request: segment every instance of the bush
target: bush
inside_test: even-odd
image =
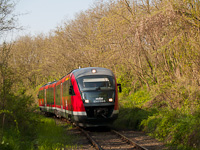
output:
[[[142,121],[141,125],[144,127],[144,131],[148,132],[153,136],[161,140],[167,141],[165,142],[169,144],[169,146],[175,149],[186,149],[184,150],[191,149],[199,149],[200,147],[200,141],[198,140],[200,136],[196,134],[195,133],[199,132],[200,128],[200,124],[199,120],[200,120],[199,114],[192,115],[190,114],[184,114],[178,109],[174,110],[169,110],[161,111],[157,113],[152,116],[148,117],[148,119]]]
[[[131,129],[136,130],[140,130],[140,124],[142,120],[147,119],[150,114],[151,116],[153,112],[154,113],[155,110],[149,111],[136,107],[122,108],[121,106],[120,111],[118,118],[114,123],[114,125],[116,128]]]
[[[151,100],[150,97],[149,93],[146,88],[142,89],[141,89],[131,94],[127,97],[128,96],[121,96],[120,105],[120,112],[117,120],[115,121],[114,126],[118,128],[127,128],[137,130],[141,129],[140,128],[140,124],[142,120],[147,119],[149,115],[151,115],[156,112],[156,109],[151,109],[147,110],[142,108],[143,105],[150,100]],[[124,95],[123,92],[122,95]],[[121,123],[122,121],[123,123],[123,124]]]
[[[23,149],[30,150],[36,149],[41,150],[53,150],[70,147],[72,148],[74,147],[70,144],[75,138],[70,135],[67,135],[67,129],[65,124],[65,128],[62,126],[56,125],[55,121],[51,118],[46,118],[42,117],[38,114],[35,114],[35,117],[37,117],[37,124],[34,124],[36,125],[23,130],[27,130],[26,132],[24,131],[19,133],[16,129],[15,127],[9,128],[5,128],[4,134],[2,140],[0,144],[0,149],[3,150],[19,150]],[[67,127],[70,128],[70,126]]]
[[[200,135],[198,134],[200,131],[200,102],[199,104],[200,93],[198,87],[193,85],[189,84],[187,80],[181,80],[174,82],[161,82],[158,84],[152,85],[149,92],[145,87],[130,91],[128,96],[123,93],[120,96],[120,112],[119,117],[116,121],[114,125],[119,128],[131,129],[138,130],[143,130],[152,136],[158,139],[163,141],[168,144],[170,148],[175,149],[187,150],[188,149],[194,149],[192,150],[200,149]]]

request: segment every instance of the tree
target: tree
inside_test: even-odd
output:
[[[1,138],[2,136],[3,138],[4,127],[6,114],[7,114],[11,113],[6,109],[8,100],[9,100],[9,96],[11,91],[12,84],[14,80],[13,75],[12,77],[13,73],[11,67],[9,66],[9,62],[11,51],[11,45],[4,43],[0,46],[0,90],[0,117],[2,121],[2,125]],[[13,13],[14,11],[15,3],[9,0],[0,0],[0,38],[2,37],[5,32],[10,31],[17,28],[16,25],[16,16],[18,16]],[[0,142],[2,142],[2,138],[0,140]]]
[[[17,17],[18,15],[14,13],[14,8],[15,10],[16,3],[10,0],[0,0],[0,38],[2,37],[5,32],[10,31],[14,29],[19,29],[16,24],[17,22]]]

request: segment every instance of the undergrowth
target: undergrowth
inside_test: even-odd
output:
[[[65,127],[61,126],[62,125],[58,126],[55,121],[56,120],[54,120],[50,118],[42,118],[42,123],[39,124],[37,128],[38,138],[37,136],[36,142],[38,145],[38,149],[41,150],[53,150],[65,148],[70,147],[72,147],[70,143],[72,143],[72,139],[75,138],[71,136],[73,135],[68,135],[67,132],[67,128],[70,128],[70,126],[65,125]]]
[[[194,114],[184,114],[179,110],[175,109],[177,110],[166,110],[160,111],[160,112],[148,117],[148,119],[142,121],[141,125],[144,127],[144,130],[154,137],[166,142],[171,148],[183,150],[182,149],[190,150],[188,149],[199,149],[200,147],[200,135],[198,134],[200,130],[200,120],[199,111]]]
[[[120,112],[117,120],[115,121],[114,126],[117,128],[124,128],[129,129],[140,130],[140,124],[142,121],[142,120],[146,119],[157,111],[156,109],[146,109],[142,108],[142,105],[147,102],[151,100],[150,96],[146,89],[142,89],[135,92],[133,93],[128,96],[127,95],[123,93],[119,96],[120,98]]]
[[[23,150],[21,149],[28,150],[55,150],[64,148],[68,148],[73,149],[71,148],[76,148],[76,146],[71,145],[72,141],[76,139],[77,138],[67,134],[67,129],[72,127],[65,125],[66,126],[57,125],[55,121],[51,118],[49,118],[41,117],[40,115],[36,114],[39,119],[38,124],[33,127],[26,130],[29,130],[24,133],[20,132],[20,134],[14,127],[10,128],[5,128],[4,134],[3,136],[2,143],[0,143],[0,149],[3,150]]]

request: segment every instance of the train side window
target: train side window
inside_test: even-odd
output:
[[[53,91],[54,93],[53,88],[52,86],[50,89],[49,97],[51,105],[52,104],[54,104],[54,95]]]
[[[49,103],[49,87],[46,91],[46,99],[48,105]]]
[[[56,105],[60,105],[61,102],[60,101],[61,90],[60,89],[60,85],[57,85],[56,88]]]
[[[69,81],[65,81],[63,84],[63,95],[64,97],[69,96],[68,90],[69,92],[69,87],[67,83]]]
[[[44,90],[40,91],[40,98],[43,99],[44,95],[43,96],[44,91],[42,91]]]
[[[48,93],[46,93],[47,99],[47,104],[54,104],[53,93],[53,88],[51,87],[52,88],[48,88],[46,92]]]

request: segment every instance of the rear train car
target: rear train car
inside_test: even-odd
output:
[[[114,75],[111,70],[105,68],[93,67],[88,68],[82,68],[74,70],[70,73],[59,80],[45,85],[40,88],[38,96],[39,98],[39,107],[41,111],[48,113],[52,113],[59,117],[63,117],[73,121],[80,126],[88,127],[103,126],[107,126],[113,123],[113,121],[117,119],[119,111],[118,104],[118,85],[121,93],[121,85],[116,83],[116,79]]]

